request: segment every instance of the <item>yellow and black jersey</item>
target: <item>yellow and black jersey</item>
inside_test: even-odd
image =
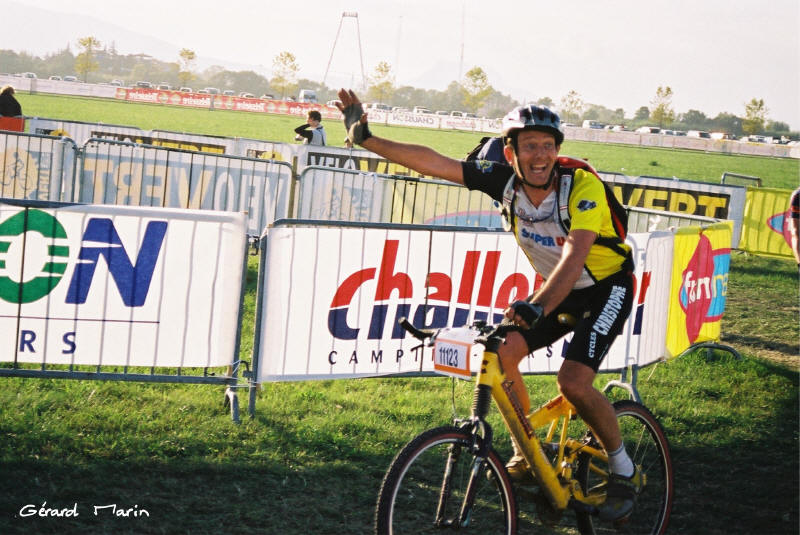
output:
[[[547,280],[561,257],[567,233],[560,219],[557,194],[553,192],[536,208],[520,188],[511,205],[512,229],[520,246],[537,272]],[[572,175],[572,189],[568,200],[571,229],[589,230],[604,238],[619,238],[612,221],[612,216],[604,186],[600,180],[590,172],[582,169],[562,169],[557,165],[554,171],[559,177],[564,171]],[[589,252],[583,272],[573,288],[577,289],[590,287],[597,281],[602,280],[627,268],[629,260],[630,246],[620,243],[621,251],[626,255],[595,241]],[[502,204],[504,192],[513,174],[513,168],[507,165],[483,160],[462,162],[464,182],[469,189],[483,191]]]

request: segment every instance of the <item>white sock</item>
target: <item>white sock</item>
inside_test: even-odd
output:
[[[625,449],[624,444],[621,444],[618,449],[608,454],[609,459],[608,462],[610,470],[613,473],[625,477],[631,477],[634,473],[634,466]]]

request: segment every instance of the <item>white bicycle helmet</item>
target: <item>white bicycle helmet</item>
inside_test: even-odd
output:
[[[534,105],[525,105],[514,108],[502,119],[502,133],[504,137],[514,137],[521,130],[534,130],[543,131],[552,134],[555,138],[556,144],[561,145],[564,139],[564,134],[562,130],[559,116],[548,108]]]

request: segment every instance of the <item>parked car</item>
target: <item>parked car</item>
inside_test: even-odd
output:
[[[239,97],[244,98],[255,98],[255,97],[252,93],[246,92],[240,92],[239,95]]]
[[[197,91],[198,94],[210,94],[208,90],[209,89],[202,89]]]
[[[162,90],[172,90],[171,85],[165,82],[160,82],[162,83],[158,84],[157,89]]]
[[[63,81],[70,82],[77,82],[79,81],[76,76],[64,76],[63,79]]]
[[[20,73],[20,76],[24,78],[28,78],[33,79],[37,78],[37,75],[35,73],[31,72],[22,72],[24,73]]]
[[[593,129],[603,129],[605,125],[603,125],[605,124],[595,120],[584,120],[582,124],[582,128]]]
[[[260,98],[266,100],[274,100],[274,96],[271,94],[262,94]]]
[[[647,126],[643,126],[636,129],[637,134],[638,133],[643,133],[656,134],[660,133],[661,129],[658,127]]]
[[[416,114],[432,114],[431,110],[425,107],[419,106],[415,106],[412,112]]]
[[[124,82],[120,80],[116,79],[114,80],[112,80],[109,85],[114,86],[120,87],[124,86]]]
[[[187,87],[183,86],[185,87],[180,87],[179,90],[181,92],[192,93],[193,91],[191,87]]]
[[[212,87],[206,87],[205,89],[207,94],[211,94],[216,95],[220,94],[220,90],[218,88]]]
[[[140,88],[151,89],[153,88],[153,84],[148,81],[138,81],[135,83],[135,87]]]
[[[48,78],[49,80],[60,81],[62,80],[62,77],[57,75],[53,75]]]
[[[317,98],[315,90],[305,89],[301,89],[297,101],[307,103],[317,103]]]
[[[222,94],[225,96],[235,96],[235,91],[231,90],[224,90]]]
[[[464,117],[464,112],[460,111],[451,111],[450,114],[451,117],[458,118]]]
[[[711,135],[709,132],[703,131],[693,130],[691,130],[687,132],[687,137],[701,138],[706,139],[711,139]]]
[[[435,115],[442,116],[449,116],[449,112],[441,110],[435,112]]]

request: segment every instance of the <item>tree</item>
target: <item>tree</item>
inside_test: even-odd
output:
[[[737,136],[742,135],[742,122],[741,118],[729,113],[722,112],[720,113],[710,121],[710,128],[714,131],[721,132]]]
[[[783,122],[779,121],[768,121],[765,128],[767,132],[776,133],[789,133],[791,129],[788,123]]]
[[[646,106],[641,106],[635,113],[633,118],[635,122],[647,122],[650,118],[650,109]]]
[[[476,113],[482,108],[487,97],[494,91],[488,81],[488,77],[482,68],[476,66],[469,70],[465,75],[461,84],[463,91],[463,103],[466,110]]]
[[[538,99],[536,102],[537,105],[550,108],[554,108],[555,104],[551,98],[546,96]]]
[[[390,65],[387,61],[382,61],[377,64],[373,73],[369,78],[369,87],[366,96],[368,100],[381,103],[392,98],[395,89],[394,84],[395,80],[392,74]]]
[[[196,59],[196,53],[192,50],[184,48],[179,51],[179,63],[180,67],[178,75],[181,86],[188,86],[188,84],[194,77],[191,69]]]
[[[709,121],[705,114],[697,110],[689,110],[680,117],[680,121],[686,129],[706,130]]]
[[[583,101],[579,95],[575,90],[571,90],[566,96],[562,97],[560,107],[565,122],[577,122],[581,116],[584,104]]]
[[[296,57],[288,51],[284,51],[277,55],[273,60],[273,77],[270,81],[270,85],[277,91],[280,92],[281,99],[288,93],[294,93],[296,86],[297,74],[300,68],[296,61]]]
[[[664,87],[658,86],[654,100],[650,102],[653,107],[649,117],[660,127],[671,125],[675,119],[675,115],[671,101],[673,93],[672,89],[668,86]]]
[[[75,65],[75,71],[83,81],[88,81],[88,75],[98,69],[99,65],[94,59],[94,51],[101,46],[100,41],[91,35],[78,40],[78,45],[82,50],[76,58]]]
[[[756,134],[763,132],[766,120],[766,116],[768,112],[763,99],[752,98],[751,101],[745,104],[745,117],[742,126],[743,132],[748,135]]]

